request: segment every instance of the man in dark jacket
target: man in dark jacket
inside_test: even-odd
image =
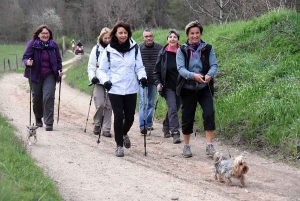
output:
[[[142,38],[144,42],[139,45],[143,62],[146,72],[147,76],[148,86],[144,88],[140,87],[139,92],[140,99],[139,114],[140,131],[142,135],[147,134],[147,130],[153,129],[153,115],[155,107],[155,100],[157,89],[155,83],[155,77],[154,73],[156,60],[159,52],[162,48],[162,45],[154,42],[154,34],[151,29],[145,29]],[[146,125],[144,125],[144,114],[145,116],[145,121]],[[145,97],[145,102],[144,100]]]

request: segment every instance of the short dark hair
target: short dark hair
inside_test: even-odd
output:
[[[130,24],[122,21],[120,21],[116,23],[112,29],[110,33],[111,38],[117,37],[114,35],[117,33],[117,29],[120,27],[123,27],[128,33],[128,38],[129,40],[132,36],[132,32],[131,29]]]
[[[180,37],[179,33],[174,29],[171,29],[168,33],[167,38],[168,40],[168,38],[172,33],[176,35],[179,41]]]
[[[48,30],[50,34],[50,35],[49,39],[53,39],[53,37],[51,29],[46,25],[40,25],[35,31],[33,34],[33,40],[37,39],[39,34],[41,33],[44,28]]]
[[[198,27],[200,30],[201,35],[203,31],[203,28],[199,22],[198,20],[194,20],[196,21],[192,21],[186,25],[185,30],[187,36],[188,34],[190,29],[194,27]]]

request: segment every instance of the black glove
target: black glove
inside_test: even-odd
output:
[[[106,81],[104,84],[104,88],[108,91],[111,89],[112,85],[111,81]]]
[[[96,77],[93,77],[91,81],[93,85],[94,84],[98,84],[99,83],[99,79],[95,76]]]
[[[143,79],[142,77],[139,81],[142,88],[148,87],[147,86],[147,79],[143,77]]]

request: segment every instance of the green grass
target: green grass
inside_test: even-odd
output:
[[[228,143],[237,146],[244,146],[251,150],[268,151],[267,154],[278,154],[296,162],[300,156],[300,139],[299,135],[300,127],[300,98],[300,72],[299,68],[300,60],[300,46],[299,27],[300,17],[295,11],[280,9],[248,21],[231,23],[220,25],[205,26],[202,39],[213,46],[217,56],[219,68],[215,85],[215,104],[217,129],[215,136],[222,139],[225,135]],[[86,62],[66,74],[72,73],[68,81],[71,85],[89,93],[91,88],[87,87]],[[159,121],[163,119],[167,110],[164,99],[160,98],[155,116]],[[162,30],[154,29],[155,41],[165,46],[168,30]],[[196,115],[196,126],[197,130],[203,130],[202,121],[202,111],[198,109]],[[142,30],[138,30],[133,33],[133,37],[139,45],[142,41]],[[187,40],[184,31],[180,31],[180,45]]]
[[[42,169],[36,166],[34,160],[27,154],[26,149],[19,140],[14,134],[14,128],[9,124],[8,124],[1,114],[0,117],[0,163],[0,200],[8,200],[12,201],[27,200],[63,200],[57,191],[54,183],[51,179],[44,175]]]
[[[23,54],[25,50],[26,44],[22,45],[0,45],[0,70],[5,70],[9,70],[8,59],[10,62],[11,70],[13,70],[17,69],[17,65],[19,69],[20,68],[24,67],[22,60]],[[4,68],[4,63],[5,65],[5,69]]]

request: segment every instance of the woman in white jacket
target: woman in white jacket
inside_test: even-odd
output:
[[[94,101],[96,109],[96,112],[93,118],[94,124],[94,129],[93,131],[95,135],[101,135],[100,130],[102,130],[102,135],[106,137],[110,137],[112,136],[110,132],[111,128],[111,121],[112,111],[110,101],[106,95],[105,90],[103,86],[103,82],[97,78],[96,73],[96,69],[99,67],[98,62],[104,50],[110,42],[110,33],[109,35],[110,29],[106,27],[101,30],[101,31],[97,41],[97,45],[94,46],[90,54],[87,71],[90,82],[94,85],[93,96],[94,94]],[[103,117],[103,110],[105,106],[104,115]],[[102,121],[102,126],[101,124]]]
[[[99,67],[97,70],[97,77],[104,82],[104,88],[109,92],[109,96],[114,114],[114,124],[115,140],[117,145],[116,156],[120,158],[124,156],[123,144],[126,148],[130,148],[131,144],[127,134],[133,124],[136,105],[137,94],[139,87],[139,82],[143,87],[147,87],[147,79],[139,48],[135,49],[136,43],[131,37],[132,35],[131,29],[129,24],[124,22],[117,22],[110,33],[111,39],[110,43],[104,51],[98,63]]]

